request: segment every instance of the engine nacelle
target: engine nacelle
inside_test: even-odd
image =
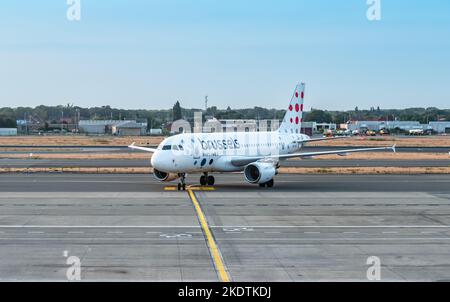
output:
[[[172,181],[179,178],[179,177],[177,174],[173,173],[169,173],[161,171],[154,169],[154,176],[160,181],[165,182]]]
[[[255,162],[257,163],[252,163],[246,166],[244,170],[244,173],[246,181],[250,183],[255,184],[265,183],[271,180],[276,174],[276,168],[273,163]]]

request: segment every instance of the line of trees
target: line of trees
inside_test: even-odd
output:
[[[0,115],[0,128],[16,128],[17,126],[16,119],[12,118],[14,117],[4,115]]]
[[[147,120],[149,127],[157,128],[162,127],[165,123],[182,118],[189,120],[193,118],[195,112],[202,109],[191,109],[183,108],[178,100],[172,109],[162,110],[156,110],[134,109],[130,110],[113,108],[106,106],[85,108],[76,106],[70,104],[58,106],[46,106],[9,108],[9,107],[0,108],[0,127],[16,127],[16,120],[32,118],[34,120],[39,120],[43,123],[59,123],[62,117],[67,118],[72,118],[75,123],[79,115],[81,119],[95,119],[99,120],[110,119],[118,120],[128,119]],[[316,109],[311,109],[311,111],[305,112],[304,121],[330,122],[337,123],[344,123],[350,120],[393,120],[418,121],[422,123],[428,123],[429,121],[450,120],[450,109],[439,109],[434,107],[424,108],[390,109],[383,109],[373,107],[367,110],[360,110],[357,106],[354,110],[344,111],[331,111]],[[286,110],[271,109],[256,107],[244,109],[233,109],[229,107],[222,109],[212,106],[207,109],[203,116],[213,116],[218,119],[282,119]]]

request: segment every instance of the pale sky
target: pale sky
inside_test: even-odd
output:
[[[305,108],[340,110],[378,106],[384,108],[429,107],[450,108],[450,1],[434,0],[381,0],[381,21],[368,21],[366,0],[288,0],[284,1],[254,0],[158,0],[81,0],[81,21],[69,21],[66,16],[67,5],[65,0],[32,1],[18,0],[6,0],[0,2],[0,106],[28,106],[65,104],[69,102],[79,106],[109,106],[130,109],[159,109],[171,107],[177,99],[183,107],[203,107],[205,94],[209,95],[209,105],[224,108],[228,106],[239,108],[259,106],[284,109],[298,80],[306,82]]]

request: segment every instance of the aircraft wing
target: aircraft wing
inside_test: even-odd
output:
[[[318,156],[335,154],[340,155],[345,155],[350,153],[361,152],[365,152],[387,150],[391,150],[396,153],[395,149],[396,145],[389,147],[381,147],[367,148],[353,149],[333,150],[329,151],[309,152],[298,153],[278,155],[274,155],[255,157],[245,157],[241,156],[231,159],[231,163],[235,166],[243,166],[256,161],[264,159],[286,159],[298,157],[302,158],[303,157],[311,157]]]
[[[133,149],[140,150],[148,152],[152,152],[153,153],[157,151],[157,149],[153,148],[149,148],[145,147],[135,146],[135,142],[132,143],[132,144],[128,146],[129,148]]]
[[[304,143],[320,141],[331,140],[347,138],[351,137],[349,136],[334,136],[332,137],[326,137],[316,138],[312,138],[305,140],[296,141],[295,143]]]

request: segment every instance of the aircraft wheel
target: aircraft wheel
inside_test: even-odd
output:
[[[274,186],[274,180],[272,179],[266,183],[267,187],[271,188],[272,187]]]
[[[214,177],[210,175],[210,176],[207,177],[207,184],[211,186],[213,186],[215,182],[215,178]]]
[[[200,183],[203,187],[204,186],[207,184],[207,179],[205,175],[202,175],[200,178]]]
[[[180,191],[182,186],[181,183],[178,183],[177,187],[178,191]]]
[[[263,187],[261,188],[265,187],[266,184],[264,183],[259,183],[259,187]]]

